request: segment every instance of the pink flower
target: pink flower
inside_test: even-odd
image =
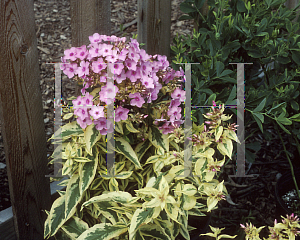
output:
[[[172,99],[170,104],[170,108],[174,106],[176,107],[180,106],[181,103],[179,99]]]
[[[125,80],[127,76],[127,74],[125,72],[125,70],[123,69],[120,75],[116,77],[116,80],[119,85],[123,80]]]
[[[83,106],[82,102],[82,98],[83,97],[79,96],[76,98],[78,99],[72,100],[73,105],[76,106],[81,106],[79,105]]]
[[[181,90],[178,88],[177,87],[171,95],[172,98],[174,99],[178,99],[182,102],[184,102],[185,98],[185,91],[183,90]]]
[[[88,93],[83,97],[82,97],[81,101],[84,107],[85,106],[93,106],[93,101],[92,103],[93,96]]]
[[[146,88],[154,88],[153,80],[151,78],[147,77],[144,76],[141,80],[141,81]]]
[[[112,49],[113,45],[106,44],[102,44],[100,47],[100,51],[101,55],[105,57],[111,55],[112,53]]]
[[[131,82],[136,82],[141,76],[140,77],[140,72],[138,71],[128,70],[126,73],[127,78],[129,78]]]
[[[130,47],[132,48],[129,48],[128,58],[136,62],[138,62],[139,58],[140,60],[140,55],[136,53],[134,48]]]
[[[89,36],[89,39],[91,43],[96,43],[101,42],[101,38],[102,39],[100,35],[97,33],[95,33],[91,36]]]
[[[65,56],[63,57],[66,59],[70,59],[71,61],[75,61],[77,57],[76,54],[77,56],[77,48],[73,47],[70,49],[68,49],[64,51]]]
[[[98,44],[91,44],[91,48],[89,50],[90,58],[92,58],[96,57],[101,56],[100,47]]]
[[[123,63],[108,63],[109,68],[111,72],[115,75],[116,73],[116,75],[120,75],[121,74],[124,67]]]
[[[86,49],[86,45],[83,45],[79,48],[77,48],[77,56],[80,60],[84,60],[88,54],[88,51]]]
[[[101,117],[105,117],[104,114],[104,107],[102,106],[94,106],[89,112],[90,115],[95,119],[99,119]]]
[[[128,117],[129,109],[124,108],[121,106],[119,106],[115,111],[115,121],[118,122],[122,120],[126,120]]]
[[[181,117],[181,109],[182,108],[178,107],[173,106],[173,108],[172,106],[168,112],[167,113],[169,117],[170,115],[170,121],[174,121],[176,119],[180,119]]]
[[[140,93],[136,93],[132,94],[130,92],[129,97],[132,98],[133,98],[130,103],[132,106],[136,106],[140,108],[142,107],[142,106],[145,102],[145,100],[141,97]]]
[[[78,67],[76,63],[72,64],[69,64],[67,68],[65,69],[64,73],[70,78],[71,78],[75,75],[75,71],[76,71]]]
[[[80,126],[83,130],[84,129],[88,126],[86,125],[91,125],[93,123],[91,119],[89,117],[84,119],[78,118],[77,117],[77,122]]]
[[[80,107],[82,108],[77,108],[74,110],[74,114],[78,116],[79,118],[83,119],[88,118],[90,117],[88,112],[87,107]]]
[[[126,61],[125,59],[125,64],[128,69],[131,70],[136,71],[137,67],[137,63],[135,61],[128,59]]]
[[[80,68],[79,66],[76,72],[77,73],[79,77],[81,77],[85,75],[89,75],[89,62],[81,61],[80,64]]]
[[[99,73],[101,70],[105,69],[107,65],[104,62],[102,58],[100,58],[96,61],[92,62],[92,69],[95,73]]]
[[[125,48],[124,47],[119,55],[119,60],[124,61],[125,61],[127,54],[129,51]]]
[[[111,54],[107,56],[106,57],[106,61],[112,63],[116,62],[118,59],[117,50],[111,50]]]
[[[168,123],[163,124],[160,128],[159,126],[159,130],[162,130],[162,133],[165,134],[172,133],[174,131],[174,127]]]
[[[140,58],[142,61],[146,61],[150,59],[151,57],[151,55],[148,55],[144,49],[141,49],[139,53],[140,54]]]
[[[100,92],[99,93],[99,99],[104,102],[108,104],[110,104],[114,102],[114,97],[115,99],[116,94],[118,91],[119,90],[117,86],[110,82],[108,82],[106,86],[102,87]]]

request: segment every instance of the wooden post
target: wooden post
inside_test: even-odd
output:
[[[170,41],[171,19],[171,0],[138,0],[138,43],[146,43],[144,48],[148,54],[154,55],[155,54],[166,55],[169,59],[170,55]]]
[[[285,6],[289,8],[290,9],[292,9],[296,7],[299,2],[299,0],[288,0],[285,2]],[[297,10],[297,17],[292,21],[295,22],[296,22],[299,16],[300,12],[299,7]]]
[[[70,3],[71,25],[72,33],[72,47],[79,47],[83,45],[90,45],[89,36],[93,35],[96,32],[103,35],[110,35],[111,29],[110,23],[111,13],[110,0],[71,0]],[[77,84],[75,92],[76,96],[80,95],[80,89]]]
[[[14,223],[17,239],[22,240],[43,240],[44,222],[47,216],[43,209],[50,210],[51,203],[49,178],[44,178],[48,173],[45,129],[43,119],[43,115],[42,98],[40,88],[40,77],[38,60],[37,41],[35,31],[34,5],[33,0],[23,1],[6,0],[0,2],[0,40],[1,44],[0,53],[0,74],[1,78],[0,99],[0,113],[2,128],[11,201],[14,218]]]

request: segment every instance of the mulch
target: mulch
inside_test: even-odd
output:
[[[220,180],[225,180],[225,184],[231,197],[231,201],[220,201],[218,209],[212,212],[211,225],[218,228],[226,227],[226,232],[230,234],[236,234],[240,228],[239,224],[250,220],[255,226],[268,225],[272,226],[276,215],[276,206],[274,192],[275,185],[278,177],[285,171],[290,170],[284,155],[279,139],[273,134],[272,144],[262,138],[262,134],[257,134],[248,141],[258,141],[262,144],[262,149],[256,153],[257,159],[253,164],[246,164],[246,168],[253,177],[239,178],[229,178],[228,175],[234,175],[235,167],[233,163],[228,164],[220,176]],[[44,113],[45,132],[47,139],[52,136],[54,127],[54,111],[53,107],[54,89],[54,72],[53,65],[45,63],[59,59],[63,54],[64,50],[71,47],[70,6],[70,0],[34,0],[34,8],[36,20],[36,34],[38,42],[40,73],[40,89],[42,93]],[[137,16],[137,0],[129,0],[127,1],[111,1],[112,18],[111,19],[113,33],[118,36],[132,37],[132,35],[137,33],[137,25],[135,20]],[[0,211],[10,206],[10,200],[7,175],[5,164],[5,157],[3,139],[0,133]],[[177,34],[191,34],[192,30],[192,21],[179,21],[177,20],[181,14],[179,7],[182,0],[176,0],[172,2],[172,13],[171,40]],[[75,83],[62,73],[62,91],[66,98],[75,95]],[[53,151],[53,145],[47,141],[47,156],[49,157]],[[123,33],[119,33],[120,25],[128,26]],[[52,164],[49,168],[49,173],[53,171]],[[274,130],[270,127],[269,131],[274,133]]]

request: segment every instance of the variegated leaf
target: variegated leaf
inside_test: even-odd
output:
[[[94,123],[90,125],[84,130],[84,137],[86,145],[86,149],[89,154],[92,155],[93,155],[92,150],[93,147],[97,141],[101,138],[101,134],[100,133],[95,127]]]
[[[80,134],[83,134],[83,131],[79,124],[78,125],[77,121],[73,121],[73,122],[66,124],[61,127],[61,134],[62,138],[70,138],[72,136],[76,136]]]
[[[121,138],[116,138],[115,141],[115,147],[117,152],[122,154],[128,158],[138,169],[142,169],[140,163],[136,154],[129,143],[125,140]]]
[[[226,154],[231,160],[231,157],[233,149],[233,145],[231,140],[229,139],[223,139],[222,142],[217,144],[217,148],[220,152],[221,154],[225,156]]]
[[[113,201],[121,203],[125,203],[129,202],[132,198],[131,194],[127,192],[124,192],[121,191],[117,192],[111,192],[103,194],[99,196],[96,196],[87,201],[82,204],[81,211],[83,208],[83,207],[93,203],[107,201]]]
[[[101,223],[95,225],[80,235],[77,240],[110,240],[119,236],[127,232],[128,230],[126,225],[122,223],[118,223],[114,225],[113,225],[109,223]]]
[[[123,128],[122,123],[124,122],[121,121],[119,122],[115,122],[115,131],[116,131],[122,134],[123,136],[124,132],[123,134]]]
[[[156,147],[161,147],[166,151],[168,152],[169,150],[169,140],[167,135],[162,133],[157,127],[152,127],[152,125],[149,129],[149,133],[148,134],[150,142]]]
[[[129,240],[133,240],[134,238],[134,236],[138,228],[143,225],[148,224],[151,220],[154,214],[154,210],[153,208],[151,209],[148,208],[144,209],[137,209],[134,214],[131,220],[131,224],[129,230]]]
[[[140,131],[134,128],[132,124],[132,122],[127,121],[126,124],[126,128],[127,128],[129,132],[135,133],[139,133]]]
[[[220,138],[223,132],[223,127],[222,126],[218,126],[215,131],[215,141],[217,142]]]
[[[121,179],[126,179],[130,177],[132,175],[133,171],[123,171],[118,174],[114,176],[116,177],[114,178]]]
[[[72,240],[76,240],[82,233],[89,229],[89,228],[88,224],[81,219],[76,216],[72,216],[62,227],[62,229]]]
[[[167,240],[167,239],[170,240],[172,239],[167,235],[166,235],[161,227],[155,224],[149,224],[141,226],[139,230],[141,231],[142,235],[152,237],[156,240],[156,239]]]
[[[138,158],[141,162],[141,160],[143,156],[146,152],[152,145],[151,143],[147,138],[146,140],[140,143],[136,146],[135,150],[134,150],[137,155]]]
[[[46,221],[48,221],[48,227],[46,227],[46,230],[44,234],[47,236],[49,233],[49,236],[51,236],[55,235],[58,230],[67,220],[65,217],[65,196],[60,196],[60,197],[56,199],[53,203],[51,207],[50,213]]]
[[[88,162],[84,163],[84,164],[81,171],[79,172],[80,178],[79,185],[80,195],[82,195],[85,190],[86,192],[86,190],[92,182],[95,177],[97,171],[98,161],[98,154],[97,149],[95,146],[93,156],[87,155],[87,159],[88,158],[90,162]]]
[[[80,178],[78,174],[73,174],[69,181],[66,189],[65,202],[65,215],[66,219],[68,219],[72,216],[73,216],[76,211],[76,207],[77,205],[80,201],[82,197],[82,195],[80,195],[79,186],[79,184]]]

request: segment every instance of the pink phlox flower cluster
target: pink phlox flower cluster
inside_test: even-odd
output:
[[[73,47],[64,51],[64,56],[62,60],[61,68],[66,75],[70,78],[77,76],[84,80],[81,92],[83,97],[80,96],[72,102],[75,108],[74,114],[78,116],[77,121],[83,129],[93,122],[99,131],[104,134],[111,131],[111,121],[103,121],[106,118],[103,106],[93,106],[92,96],[85,90],[94,85],[95,77],[97,77],[96,81],[101,84],[101,89],[99,92],[99,99],[102,103],[109,104],[113,103],[116,98],[120,101],[121,92],[118,87],[124,81],[129,84],[140,86],[138,92],[131,93],[121,100],[115,111],[115,122],[127,119],[129,110],[124,108],[122,104],[140,108],[147,102],[148,103],[157,100],[159,91],[163,88],[161,82],[166,84],[175,78],[184,76],[182,69],[178,71],[171,69],[166,56],[158,55],[153,56],[146,53],[146,51],[140,48],[137,40],[132,38],[126,44],[126,38],[119,38],[115,36],[107,36],[96,33],[89,37],[90,43],[87,47],[84,45],[78,48]],[[164,124],[160,129],[166,134],[173,131],[178,125],[183,124],[180,105],[185,100],[185,91],[176,88],[171,95],[172,99],[167,114],[169,119],[164,119]],[[108,79],[108,74],[109,70],[113,75],[113,81],[103,85]]]

